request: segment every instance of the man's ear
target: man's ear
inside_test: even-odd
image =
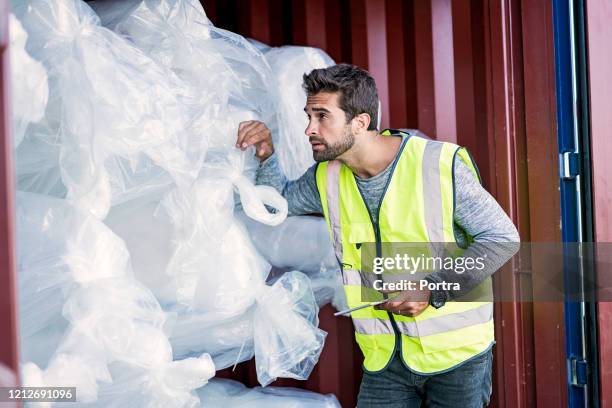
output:
[[[368,128],[371,122],[371,118],[369,114],[365,113],[362,113],[357,115],[352,119],[353,131],[355,133],[359,133],[367,131]]]

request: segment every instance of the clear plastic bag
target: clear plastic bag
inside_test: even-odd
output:
[[[30,57],[25,48],[27,35],[20,23],[12,13],[9,17],[10,40],[11,84],[12,114],[12,128],[14,145],[16,149],[22,141],[29,123],[43,119],[49,95],[47,80],[47,73],[42,65]]]
[[[303,378],[307,377],[322,348],[324,335],[317,327],[316,315],[318,311],[308,280],[301,274],[289,275],[271,287],[264,285],[270,266],[255,249],[244,226],[234,217],[232,182],[226,177],[201,178],[190,191],[177,190],[164,199],[163,206],[176,229],[174,240],[176,248],[168,267],[168,273],[176,277],[178,302],[184,307],[176,309],[177,315],[172,340],[180,354],[205,351],[212,355],[216,365],[221,368],[249,359],[254,353],[258,364],[258,372],[264,385],[271,377],[288,375]],[[215,332],[215,340],[201,339],[197,332],[204,334]],[[280,309],[282,317],[269,320],[269,315]],[[235,322],[228,326],[227,320]]]
[[[116,32],[126,37],[140,49],[160,64],[170,69],[184,81],[215,106],[216,112],[198,118],[198,123],[211,125],[211,147],[234,146],[236,133],[224,133],[225,124],[234,111],[250,111],[266,123],[275,121],[274,103],[270,93],[271,71],[263,55],[241,36],[215,27],[209,21],[200,3],[195,0],[142,0],[126,8],[121,0],[93,2],[92,6],[102,17],[102,21]],[[120,15],[115,9],[125,10]]]
[[[215,315],[196,313],[182,309],[176,311],[176,320],[173,325],[170,340],[173,347],[175,358],[183,358],[196,355],[204,350],[212,356],[216,369],[231,367],[240,362],[251,360],[254,356],[253,331],[253,315],[255,308],[251,307],[238,316],[221,319]]]
[[[144,1],[121,6],[118,1],[104,2],[94,2],[93,6],[111,28],[127,38],[140,49],[160,64],[168,68],[205,98],[201,103],[216,106],[215,112],[208,110],[195,120],[195,128],[208,134],[209,148],[204,169],[205,177],[212,177],[218,174],[222,177],[230,177],[240,196],[243,209],[254,219],[270,225],[276,225],[283,220],[287,213],[285,200],[271,188],[252,184],[257,163],[251,150],[248,155],[239,153],[234,146],[239,123],[248,120],[262,120],[267,123],[276,122],[275,105],[269,90],[272,82],[270,69],[263,55],[241,36],[215,27],[208,20],[199,2],[191,0],[170,0]],[[266,211],[264,204],[277,209],[275,213]],[[117,14],[114,5],[123,12]]]
[[[17,254],[22,358],[24,362],[23,381],[26,386],[78,386],[78,400],[83,403],[93,403],[97,406],[108,406],[97,398],[101,383],[107,390],[119,387],[126,393],[131,393],[134,402],[138,401],[138,395],[147,395],[147,404],[138,406],[154,406],[154,399],[198,401],[191,391],[205,383],[216,372],[210,356],[205,354],[183,361],[173,361],[173,353],[166,333],[169,317],[162,309],[152,293],[132,278],[128,253],[124,244],[111,230],[91,215],[73,207],[63,200],[27,193],[17,193]],[[115,382],[109,364],[122,364],[122,373],[144,376],[146,381],[132,384],[135,388]],[[150,393],[145,392],[154,379],[157,385]]]
[[[283,47],[263,49],[264,55],[272,70],[272,84],[271,91],[275,100],[278,120],[278,126],[271,129],[277,136],[278,140],[275,144],[275,150],[279,156],[281,166],[289,179],[297,179],[314,163],[311,146],[305,132],[308,122],[303,110],[306,103],[306,95],[302,87],[302,75],[318,68],[323,68],[334,65],[334,61],[322,50],[310,47],[284,46]],[[271,126],[275,126],[275,122],[271,122]]]
[[[190,89],[168,70],[157,64],[124,39],[99,25],[99,18],[84,2],[73,0],[37,0],[30,3],[15,3],[15,12],[28,32],[28,51],[48,69],[53,109],[48,110],[43,124],[32,132],[32,137],[49,144],[59,144],[58,155],[61,178],[70,201],[100,218],[105,216],[112,202],[120,201],[123,193],[143,178],[141,173],[155,172],[155,168],[161,168],[169,176],[167,180],[184,186],[196,178],[205,150],[205,140],[201,134],[195,136],[188,128],[202,106],[191,103],[192,97]]]
[[[70,295],[82,284],[98,279],[117,277],[126,274],[129,266],[129,256],[122,242],[101,223],[76,210],[62,200],[28,193],[18,193],[16,209],[17,219],[17,259],[19,306],[21,325],[22,354],[27,361],[46,363],[55,349],[68,323],[62,316],[62,310]]]
[[[273,226],[278,225],[286,219],[288,212],[288,205],[285,199],[273,188],[269,186],[253,184],[256,163],[253,163],[254,156],[252,147],[243,152],[233,147],[228,148],[212,149],[208,155],[201,174],[203,178],[218,180],[227,180],[232,184],[239,198],[241,209],[252,219],[260,223]]]
[[[84,389],[81,402],[102,406],[198,406],[194,390],[214,374],[213,363],[220,369],[256,356],[259,379],[265,385],[280,375],[305,379],[318,359],[326,333],[317,328],[317,306],[307,277],[297,272],[286,274],[269,287],[266,282],[271,266],[258,252],[243,224],[233,213],[239,205],[252,220],[272,226],[281,224],[287,215],[287,202],[270,187],[252,185],[258,163],[252,151],[242,152],[234,147],[239,122],[246,120],[276,121],[270,82],[271,70],[262,54],[240,36],[212,27],[196,0],[147,0],[109,7],[106,21],[117,33],[101,26],[98,16],[84,3],[76,0],[32,0],[26,3],[15,1],[14,11],[28,32],[27,51],[49,71],[49,100],[43,120],[30,124],[17,152],[19,188],[67,199],[55,199],[27,193],[20,194],[20,292],[25,333],[28,383],[62,385],[70,379]]]
[[[304,274],[294,271],[283,275],[271,286],[267,287],[257,297],[258,309],[255,314],[254,327],[254,337],[256,365],[259,383],[264,386],[272,382],[278,377],[302,379],[307,379],[318,360],[322,349],[326,333],[318,328],[318,310],[308,278]]]
[[[244,216],[244,214],[238,213],[238,217],[244,222],[258,251],[274,266],[281,269],[287,269],[298,270],[310,276],[322,272],[339,273],[338,263],[335,257],[324,218],[316,216],[296,216],[288,217],[284,222],[277,226],[270,226],[259,223]]]
[[[162,206],[174,227],[174,237],[175,249],[168,265],[167,273],[175,277],[177,284],[177,301],[200,312],[220,314],[227,317],[238,314],[254,302],[253,285],[264,281],[270,267],[254,248],[244,228],[233,217],[233,187],[229,178],[202,178],[188,190],[177,189],[163,199]]]
[[[318,328],[318,308],[308,278],[299,272],[290,272],[283,276],[270,286],[261,284],[252,287],[252,293],[255,303],[238,315],[219,319],[217,315],[178,311],[171,336],[171,340],[176,356],[180,358],[196,354],[204,350],[210,353],[217,369],[223,369],[255,357],[258,380],[264,387],[278,377],[307,379],[319,358],[323,346],[326,333]]]
[[[248,218],[242,213],[238,213],[238,217],[243,221],[257,249],[275,269],[272,278],[281,273],[292,270],[298,270],[306,274],[311,280],[311,284],[317,303],[321,306],[331,302],[334,307],[339,310],[346,309],[346,303],[340,270],[329,237],[324,218],[316,216],[296,216],[288,217],[283,223],[274,227],[262,224]]]
[[[250,389],[237,381],[221,379],[213,379],[206,386],[199,389],[198,392],[203,407],[248,408],[340,408],[340,405],[335,396],[331,394],[323,395],[308,391],[294,388],[284,387],[257,387]]]
[[[182,358],[204,352],[210,353],[217,367],[224,368],[253,357],[258,340],[254,339],[255,320],[261,324],[273,310],[283,309],[283,318],[269,322],[264,330],[280,339],[275,343],[261,346],[256,357],[261,360],[284,357],[283,363],[273,360],[263,364],[258,370],[264,376],[277,375],[307,376],[323,344],[320,330],[316,326],[317,306],[305,277],[292,277],[286,287],[280,282],[274,286],[274,297],[269,295],[270,287],[264,285],[271,267],[255,248],[244,226],[234,215],[234,185],[227,173],[227,157],[220,156],[216,166],[207,166],[204,175],[189,189],[176,189],[162,198],[159,202],[142,200],[114,207],[106,222],[121,235],[125,235],[130,252],[139,255],[134,258],[135,275],[162,274],[160,279],[149,278],[148,282],[155,281],[156,293],[160,293],[165,284],[175,288],[175,301],[167,290],[165,308],[177,315],[172,327],[171,338],[176,357]],[[302,348],[308,352],[295,353],[296,343],[300,343]],[[146,268],[153,259],[157,265],[155,269]],[[300,374],[292,374],[292,369],[298,370]],[[269,338],[264,337],[259,340],[267,342]],[[294,331],[299,324],[299,335]],[[136,236],[130,237],[133,230]]]
[[[208,356],[205,355],[199,358],[192,358],[171,362],[151,370],[147,368],[132,366],[117,362],[108,365],[113,382],[99,385],[98,399],[95,404],[72,404],[77,407],[124,408],[122,407],[147,407],[152,408],[171,407],[192,408],[201,407],[200,399],[194,391],[204,385],[214,373],[212,364]]]

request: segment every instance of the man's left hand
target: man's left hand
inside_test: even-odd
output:
[[[426,288],[424,289],[406,290],[401,292],[390,300],[382,304],[375,306],[375,309],[386,310],[394,314],[415,317],[422,313],[429,305],[430,291]]]

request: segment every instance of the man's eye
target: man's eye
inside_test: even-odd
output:
[[[323,119],[327,117],[328,116],[324,113],[321,113],[319,116],[320,119]]]

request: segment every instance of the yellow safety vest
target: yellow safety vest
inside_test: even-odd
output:
[[[316,179],[324,213],[336,255],[342,267],[343,282],[349,308],[365,304],[361,297],[364,292],[361,265],[361,247],[362,243],[377,242],[376,248],[388,242],[445,243],[456,243],[453,227],[454,199],[454,161],[459,155],[478,176],[474,163],[466,150],[454,144],[432,140],[404,133],[400,153],[395,161],[379,209],[378,222],[374,225],[356,183],[352,170],[338,161],[321,162],[317,167]],[[356,340],[364,355],[364,369],[370,372],[384,370],[398,349],[406,366],[413,371],[422,374],[432,374],[447,371],[467,360],[488,350],[494,342],[493,307],[491,302],[461,302],[449,301],[439,309],[429,306],[420,315],[413,317],[398,315],[371,307],[352,312]],[[480,284],[479,291],[491,292],[491,282],[489,278]],[[384,135],[392,134],[390,130],[385,130]]]

